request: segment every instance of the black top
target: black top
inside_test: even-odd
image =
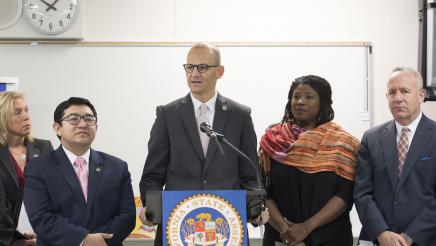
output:
[[[316,213],[335,195],[341,198],[349,205],[349,209],[335,220],[313,231],[304,241],[307,246],[324,245],[330,245],[343,246],[353,245],[353,240],[349,215],[353,200],[353,182],[345,179],[332,172],[327,171],[310,174],[303,172],[292,166],[282,164],[272,159],[271,158],[270,177],[270,184],[267,188],[268,195],[268,199],[274,199],[282,215],[291,222],[296,223],[302,223],[311,217]],[[267,223],[263,243],[263,245],[274,245],[274,241],[281,241],[279,234]]]

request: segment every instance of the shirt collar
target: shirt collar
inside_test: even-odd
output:
[[[420,121],[422,117],[422,113],[421,111],[417,118],[408,125],[406,126],[401,125],[401,124],[396,121],[395,121],[397,132],[397,134],[400,134],[403,128],[408,127],[410,131],[414,133],[415,132]]]
[[[78,156],[77,156],[73,153],[67,149],[62,145],[62,147],[66,154],[72,165],[74,165],[75,162]],[[89,164],[90,150],[89,148],[81,157],[85,160],[87,164]]]
[[[212,114],[215,110],[215,106],[217,98],[217,92],[215,92],[215,94],[211,99],[204,103],[205,104],[209,107],[208,108]],[[195,113],[196,112],[197,112],[199,108],[203,103],[197,99],[190,93],[191,99],[193,103]]]

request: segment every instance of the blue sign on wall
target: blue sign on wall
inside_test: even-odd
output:
[[[247,245],[246,210],[246,192],[241,190],[203,190],[201,191],[164,191],[162,195],[163,213],[163,239],[164,245],[183,245],[187,246],[214,245],[218,246],[225,245]]]
[[[5,91],[6,91],[6,83],[0,83],[0,92]]]

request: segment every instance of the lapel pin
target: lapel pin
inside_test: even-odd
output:
[[[34,154],[33,157],[35,158],[39,156],[39,154]]]
[[[100,173],[102,171],[102,167],[101,164],[97,164],[96,171],[98,173]]]
[[[225,105],[223,105],[222,108],[223,111],[225,111],[229,108]]]

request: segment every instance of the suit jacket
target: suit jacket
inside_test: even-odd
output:
[[[4,206],[0,206],[1,213],[3,214],[5,221],[0,221],[0,245],[10,245],[14,239],[18,239],[15,233],[21,208],[22,200],[22,188],[20,189],[17,177],[15,170],[8,147],[6,146],[0,146],[0,179],[5,193],[4,200]],[[48,140],[34,139],[30,142],[25,142],[28,158],[31,159],[47,153],[53,150],[52,144]]]
[[[241,189],[245,185],[256,188],[256,173],[254,168],[246,161],[239,157],[237,153],[224,144],[222,146],[226,157],[220,152],[215,141],[210,139],[206,157],[203,153],[199,135],[192,101],[189,94],[164,106],[159,106],[156,111],[157,117],[151,131],[148,146],[148,152],[140,184],[141,197],[144,205],[146,191],[153,190],[161,190],[165,184],[165,190],[191,190],[214,189]],[[229,142],[233,144],[252,159],[255,163],[259,163],[256,150],[257,142],[249,108],[218,94],[215,107],[213,127],[218,133],[222,133]]]
[[[25,170],[24,202],[31,223],[38,236],[37,241],[38,245],[79,245],[88,233],[113,233],[113,238],[106,241],[108,245],[122,245],[122,242],[134,228],[136,213],[130,175],[126,162],[104,153],[91,149],[89,164],[88,193],[87,203],[84,198],[80,184],[73,167],[61,146],[58,149],[44,156],[31,161]]]
[[[423,115],[419,123],[409,148],[406,158],[402,175],[398,178],[398,159],[395,122],[391,121],[369,130],[364,134],[358,156],[358,165],[356,174],[354,195],[356,207],[363,227],[359,239],[374,241],[382,231],[389,230],[398,233],[405,232],[415,241],[416,245],[436,245],[436,123]]]
[[[11,214],[10,209],[8,206],[6,198],[6,193],[3,184],[3,182],[0,182],[0,236],[0,245],[2,246],[6,246],[10,245],[13,241],[16,227],[14,225]]]

